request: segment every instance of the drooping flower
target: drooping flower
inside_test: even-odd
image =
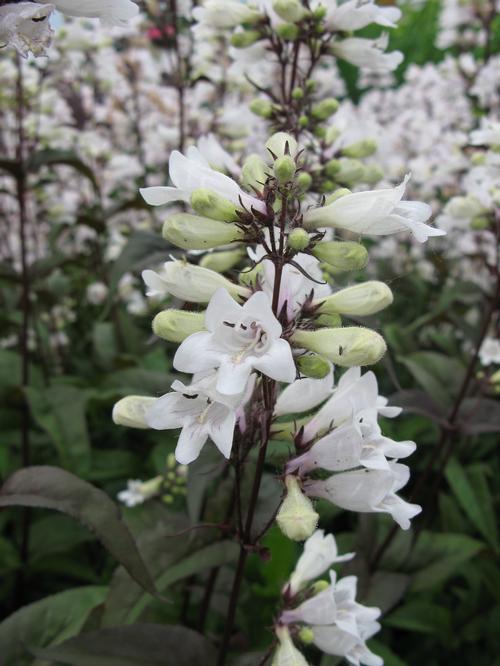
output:
[[[331,47],[332,52],[338,57],[354,65],[371,71],[384,72],[392,71],[398,67],[403,60],[403,54],[399,51],[395,51],[388,53],[384,52],[388,44],[388,35],[385,33],[375,40],[356,37],[350,37],[333,43]]]
[[[376,4],[372,1],[362,2],[358,0],[349,0],[340,4],[332,3],[333,7],[328,6],[325,19],[327,26],[331,29],[349,32],[362,29],[372,23],[391,28],[395,27],[401,16],[401,12],[399,8],[395,7],[383,7]]]
[[[273,659],[272,666],[310,666],[302,654],[295,646],[290,636],[290,632],[286,626],[281,626],[276,628],[276,633],[279,643]]]
[[[275,380],[290,383],[295,379],[296,371],[289,342],[281,338],[282,328],[272,311],[269,300],[263,292],[255,292],[242,307],[233,299],[225,289],[219,289],[212,298],[208,306],[205,317],[205,326],[207,331],[196,333],[185,339],[176,352],[173,363],[176,369],[183,372],[196,372],[217,368],[217,377],[216,390],[223,394],[232,395],[243,392],[252,371],[258,371]]]
[[[143,503],[157,494],[163,481],[163,476],[158,476],[146,482],[136,479],[131,479],[127,481],[127,488],[119,492],[117,496],[119,501],[123,503],[128,507],[133,507]]]
[[[414,201],[401,201],[410,176],[406,176],[403,182],[395,188],[360,192],[346,195],[337,199],[328,205],[307,211],[304,216],[304,223],[306,227],[334,227],[348,230],[354,233],[374,235],[386,235],[408,230],[412,233],[419,242],[424,242],[431,236],[438,236],[445,235],[445,231],[424,224],[429,218],[431,214],[431,207],[427,204]]]
[[[49,23],[49,18],[55,8],[54,4],[42,4],[38,2],[18,2],[0,5],[0,44],[13,46],[21,56],[27,57],[30,52],[36,56],[45,55],[46,49],[50,46],[54,32]]]
[[[125,26],[129,20],[138,14],[139,8],[137,4],[131,0],[86,0],[83,2],[80,0],[50,0],[53,5],[61,12],[70,16],[92,18],[99,18],[104,25],[113,26]],[[44,4],[47,0],[39,0]]]

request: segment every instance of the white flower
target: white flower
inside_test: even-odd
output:
[[[403,60],[403,55],[400,51],[395,51],[388,53],[384,52],[388,43],[388,37],[385,32],[382,36],[375,40],[353,37],[348,38],[333,43],[331,47],[332,52],[338,57],[347,61],[356,66],[372,71],[383,72],[392,71],[398,67]]]
[[[356,602],[357,577],[348,575],[337,582],[335,571],[330,571],[330,585],[324,590],[304,602],[296,609],[284,611],[280,618],[280,622],[287,624],[304,623],[311,627],[313,638],[313,643],[326,653],[344,656],[353,663],[382,664],[382,660],[367,649],[364,641],[380,629],[380,625],[376,621],[380,615],[380,609],[373,607],[367,607]]]
[[[242,23],[255,20],[257,16],[256,12],[243,3],[236,0],[206,0],[202,6],[194,8],[192,12],[194,19],[200,23],[206,24],[216,28],[232,28]]]
[[[303,485],[304,490],[309,496],[323,498],[344,509],[363,513],[367,512],[384,513],[389,513],[402,529],[408,529],[410,525],[410,519],[420,513],[422,508],[418,505],[407,503],[395,494],[405,486],[409,478],[409,467],[398,463],[390,462],[388,470],[374,469],[365,469],[339,473],[325,480],[306,481]]]
[[[330,397],[333,391],[333,365],[330,372],[326,377],[321,379],[305,378],[299,379],[284,388],[277,399],[274,412],[275,416],[280,416],[291,414],[304,412],[312,410],[329,397]]]
[[[470,137],[470,143],[474,145],[500,146],[500,122],[495,122],[488,119],[483,122],[481,128],[471,132]]]
[[[100,305],[106,300],[109,290],[106,284],[102,282],[94,282],[89,284],[86,290],[86,297],[89,303],[93,305]]]
[[[500,364],[500,339],[491,337],[486,337],[483,342],[480,349],[479,353],[479,357],[482,365],[487,366],[494,364]]]
[[[171,385],[172,391],[157,399],[146,413],[146,421],[150,427],[158,430],[182,428],[175,451],[176,460],[181,464],[189,464],[195,460],[209,437],[225,457],[229,458],[231,451],[236,420],[235,410],[242,396],[232,396],[231,399],[218,393],[215,387],[216,381],[215,373],[207,372],[194,375],[192,384],[188,386],[177,380]]]
[[[22,57],[27,57],[30,52],[37,56],[45,54],[52,41],[53,31],[49,23],[49,18],[55,8],[53,4],[41,4],[37,2],[18,2],[14,4],[7,4],[0,6],[0,46],[10,45],[16,49]]]
[[[195,303],[208,303],[218,289],[225,288],[233,297],[250,295],[249,289],[233,283],[215,271],[180,260],[165,262],[160,274],[148,269],[142,272],[142,277],[147,287],[147,297],[160,297],[170,294],[179,299]]]
[[[173,364],[176,369],[182,372],[195,372],[218,368],[216,390],[225,395],[233,395],[243,392],[252,371],[258,371],[275,380],[290,383],[295,379],[296,371],[289,343],[281,338],[282,328],[272,311],[268,298],[263,292],[255,292],[242,307],[233,299],[225,289],[219,289],[210,300],[205,316],[205,326],[207,330],[191,335],[182,342],[175,355]]]
[[[203,157],[212,168],[227,171],[235,175],[240,175],[241,169],[234,159],[220,144],[214,134],[209,134],[199,138],[197,142],[197,148]]]
[[[336,541],[332,534],[325,535],[323,530],[317,530],[304,542],[304,550],[296,565],[294,570],[289,580],[289,588],[292,595],[296,594],[299,591],[309,582],[320,576],[335,563],[351,560],[356,555],[353,553],[348,553],[339,557]]]
[[[198,149],[189,149],[187,157],[175,150],[171,153],[169,161],[169,175],[174,187],[157,186],[140,189],[140,193],[149,205],[158,206],[177,201],[189,202],[193,191],[202,188],[208,189],[230,201],[237,206],[243,205],[249,209],[253,207],[261,212],[265,212],[265,206],[264,202],[244,192],[234,180],[218,171],[214,171]]]
[[[143,503],[158,493],[159,490],[163,481],[163,477],[159,476],[145,482],[138,480],[128,480],[126,489],[119,492],[117,496],[120,501],[129,507],[133,507]]]
[[[287,627],[285,626],[280,626],[276,628],[276,634],[278,638],[279,644],[273,659],[272,666],[309,666],[308,663],[302,654],[294,645]]]
[[[136,3],[128,0],[52,0],[50,1],[61,12],[70,16],[94,18],[99,18],[105,25],[112,26],[125,26],[129,20],[138,14],[139,9]]]
[[[431,214],[431,207],[427,204],[414,201],[401,201],[409,178],[408,174],[402,183],[394,188],[360,192],[346,195],[337,199],[329,205],[309,210],[304,216],[304,224],[308,227],[336,227],[349,230],[354,233],[377,235],[386,235],[408,230],[412,233],[419,242],[424,242],[431,236],[440,236],[445,235],[445,231],[424,224],[429,218]]]
[[[349,32],[361,29],[372,23],[387,27],[396,27],[396,23],[401,17],[401,11],[396,7],[381,7],[369,0],[366,2],[360,2],[360,0],[349,0],[339,5],[329,8],[325,19],[329,28]]]

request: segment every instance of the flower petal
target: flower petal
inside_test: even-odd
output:
[[[280,338],[274,342],[268,351],[261,357],[253,357],[253,367],[272,379],[283,382],[289,383],[293,382],[296,377],[296,369],[290,345],[287,341]]]

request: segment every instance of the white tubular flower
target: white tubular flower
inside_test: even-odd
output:
[[[359,638],[335,626],[316,626],[312,627],[314,637],[313,642],[318,648],[327,654],[343,657],[352,664],[356,666],[362,665],[369,666],[383,666],[384,662],[382,658],[370,651],[365,642],[380,630],[380,625],[377,621],[372,622],[368,621],[361,624],[359,632]]]
[[[115,424],[140,429],[146,429],[149,427],[146,421],[146,414],[148,410],[154,403],[157,398],[146,396],[141,396],[131,395],[123,398],[113,405],[112,418]]]
[[[320,227],[335,227],[348,230],[354,233],[374,235],[386,235],[408,230],[412,233],[419,242],[424,242],[431,236],[440,236],[445,235],[445,231],[424,224],[429,218],[431,214],[431,207],[427,204],[414,201],[402,201],[406,186],[410,176],[408,174],[402,183],[394,188],[360,192],[343,196],[328,205],[310,210],[304,216],[304,223],[307,228]]]
[[[306,584],[320,576],[335,563],[344,562],[352,559],[356,553],[349,553],[339,556],[336,541],[332,534],[325,535],[323,530],[316,530],[307,540],[304,544],[304,550],[295,567],[288,584],[289,591],[293,595],[300,591]]]
[[[332,44],[331,49],[334,55],[356,66],[370,71],[383,72],[393,71],[400,65],[403,60],[403,54],[399,51],[394,51],[389,53],[385,53],[388,43],[388,36],[385,32],[378,39],[374,40],[355,37],[350,37]]]
[[[323,498],[344,509],[364,513],[389,513],[402,529],[408,529],[412,518],[421,512],[421,506],[405,502],[395,493],[405,486],[409,478],[409,468],[402,464],[390,462],[389,470],[371,469],[365,469],[339,473],[325,480],[306,481],[303,485],[304,491],[311,497]]]
[[[37,56],[45,55],[46,49],[50,46],[54,32],[49,24],[49,18],[55,8],[53,4],[43,4],[36,2],[19,2],[0,6],[0,46],[12,45],[22,57],[27,57],[30,52]]]
[[[281,393],[277,399],[274,412],[275,416],[281,416],[291,414],[300,413],[312,410],[329,397],[330,397],[333,391],[333,365],[329,374],[325,377],[321,379],[304,378],[297,380],[285,388]]]
[[[500,146],[500,122],[495,122],[491,120],[484,120],[480,129],[475,130],[470,133],[470,141],[471,145],[479,146],[484,145],[493,147]]]
[[[192,12],[193,17],[200,23],[208,25],[215,28],[233,28],[242,23],[250,23],[254,22],[260,18],[260,14],[243,3],[236,0],[208,0],[200,7],[195,7]]]
[[[174,187],[157,186],[140,189],[140,193],[149,205],[158,206],[177,201],[189,202],[192,194],[196,190],[202,188],[210,190],[238,206],[242,203],[248,210],[252,207],[265,213],[265,204],[260,200],[244,192],[234,180],[227,176],[212,169],[206,160],[197,149],[188,151],[188,157],[176,150],[171,153],[169,161],[169,175]]]
[[[212,371],[194,375],[192,384],[188,386],[177,380],[173,382],[171,392],[157,399],[146,413],[146,421],[151,428],[159,430],[182,428],[175,451],[176,460],[181,464],[188,464],[196,460],[208,438],[212,440],[223,455],[228,459],[231,453],[236,417],[236,408],[241,400],[241,395],[231,397],[220,395],[216,389],[216,376]]]
[[[285,626],[276,627],[276,635],[279,641],[279,645],[274,655],[272,666],[309,666],[308,663],[302,654],[294,645],[287,627]]]
[[[232,395],[240,393],[244,390],[251,372],[258,371],[275,380],[290,383],[295,379],[296,371],[289,343],[281,338],[282,328],[272,311],[269,300],[263,292],[255,292],[242,307],[232,298],[226,289],[219,289],[212,298],[208,306],[205,317],[205,326],[207,330],[190,336],[179,346],[172,365],[181,372],[195,372],[218,368],[216,390],[225,395]]]
[[[233,297],[246,297],[251,293],[247,288],[233,283],[215,271],[185,262],[181,260],[174,260],[165,263],[160,273],[150,270],[142,271],[142,277],[148,289],[146,293],[150,297],[164,296],[168,294],[185,301],[196,303],[208,303],[216,291],[221,288],[226,289]]]
[[[371,1],[365,2],[361,2],[358,0],[348,0],[348,1],[329,9],[326,18],[326,22],[329,28],[349,32],[361,29],[373,23],[386,27],[394,28],[401,17],[401,11],[396,7],[380,7]]]
[[[483,366],[487,366],[496,364],[500,365],[500,339],[492,337],[486,337],[483,342],[481,346],[479,351],[479,355],[480,361]]]
[[[93,18],[99,18],[103,24],[110,26],[126,26],[128,21],[139,13],[139,9],[136,3],[129,0],[83,0],[51,0],[52,4],[61,12],[70,16]]]
[[[209,134],[199,138],[197,144],[197,148],[203,157],[212,168],[227,171],[237,176],[241,173],[241,169],[234,159],[220,144],[214,134]]]
[[[143,503],[147,500],[154,496],[159,492],[163,479],[160,475],[148,481],[144,482],[140,480],[128,480],[126,489],[119,492],[117,496],[118,500],[123,503],[128,507],[133,507]]]

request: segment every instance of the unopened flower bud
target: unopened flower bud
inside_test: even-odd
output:
[[[333,159],[326,163],[324,170],[327,176],[333,178],[336,182],[347,185],[353,184],[361,181],[364,173],[364,165],[357,160],[348,158],[343,158],[339,159]]]
[[[152,397],[131,395],[123,398],[114,405],[112,413],[112,419],[115,424],[140,429],[146,429],[149,427],[146,422],[145,417],[146,413],[151,406],[156,402],[156,398]]]
[[[325,138],[325,142],[329,145],[333,144],[336,139],[341,135],[341,130],[335,126],[331,126],[327,128],[327,130]]]
[[[299,127],[304,128],[308,126],[309,122],[309,118],[304,114],[300,116],[298,120]]]
[[[323,140],[325,139],[327,131],[325,127],[319,126],[314,128],[313,132],[315,136]]]
[[[260,117],[265,118],[270,118],[273,113],[273,104],[269,100],[259,97],[251,101],[249,107],[252,113]]]
[[[488,229],[490,227],[491,223],[488,217],[483,215],[478,215],[472,219],[471,224],[471,229],[476,231],[480,231]]]
[[[331,365],[328,360],[318,354],[308,354],[299,356],[296,360],[296,364],[301,374],[307,377],[317,379],[321,379],[325,377],[330,373]]]
[[[351,191],[347,188],[339,188],[325,198],[325,206],[330,204],[337,200],[338,199],[349,194],[351,194]]]
[[[309,666],[305,658],[295,646],[290,636],[289,629],[285,626],[280,626],[276,628],[276,634],[279,640],[279,644],[273,659],[272,666]]]
[[[302,172],[297,175],[296,179],[296,183],[299,191],[299,193],[303,193],[309,190],[311,186],[312,182],[312,176],[306,172]]]
[[[315,324],[319,327],[334,328],[342,326],[342,317],[338,314],[320,314],[315,320]]]
[[[311,586],[311,590],[314,596],[322,592],[330,587],[331,583],[325,580],[318,580]]]
[[[308,233],[305,229],[301,228],[295,228],[289,233],[288,238],[288,246],[292,249],[296,251],[300,252],[307,248],[310,242],[310,238]]]
[[[284,23],[279,25],[275,28],[277,33],[279,37],[285,41],[294,41],[298,36],[300,31],[298,26],[292,23]]]
[[[362,158],[367,157],[371,155],[376,151],[378,146],[376,141],[372,139],[365,139],[358,142],[354,143],[342,148],[341,152],[343,156],[351,158]]]
[[[244,232],[234,224],[192,215],[185,213],[179,213],[173,215],[165,221],[162,231],[163,237],[175,245],[187,250],[202,250],[229,244],[244,238]]]
[[[292,98],[295,100],[299,100],[303,99],[304,95],[304,90],[300,87],[295,87],[292,92]]]
[[[275,160],[273,167],[275,177],[279,184],[283,185],[291,180],[295,174],[296,168],[295,160],[289,155],[283,155]]]
[[[267,165],[258,154],[251,154],[246,159],[242,168],[241,181],[243,185],[249,189],[253,189],[260,192],[262,190],[267,178],[266,175]]]
[[[273,9],[279,17],[288,22],[292,23],[300,21],[308,13],[299,0],[273,0],[272,5]]]
[[[238,31],[232,34],[230,41],[231,45],[236,48],[246,48],[252,45],[256,42],[261,38],[261,33],[257,30],[245,30],[241,31]]]
[[[363,182],[371,185],[375,185],[377,183],[383,178],[384,174],[383,169],[379,166],[375,164],[364,165],[364,171],[362,179]]]
[[[312,251],[314,256],[321,261],[326,263],[333,268],[335,272],[339,272],[359,270],[366,265],[368,258],[368,253],[365,247],[359,243],[348,241],[324,241],[316,244]]]
[[[326,6],[322,5],[318,6],[313,12],[313,17],[317,20],[321,20],[326,17],[327,11],[328,11]]]
[[[298,635],[299,640],[303,643],[307,645],[313,643],[314,639],[314,634],[313,630],[309,627],[302,627],[299,632]]]
[[[206,188],[199,188],[194,190],[191,196],[191,205],[196,212],[205,217],[221,221],[233,221],[238,219],[237,212],[239,209],[230,201],[222,197],[218,194]]]
[[[276,517],[278,525],[283,533],[289,538],[296,541],[302,541],[308,538],[315,530],[318,522],[319,516],[313,507],[311,500],[302,492],[297,477],[289,474],[285,479],[285,483],[287,490],[287,494],[280,508]]]
[[[155,335],[170,342],[179,343],[192,334],[204,330],[204,312],[193,312],[182,310],[172,309],[168,309],[157,314],[154,318],[152,324],[152,328]]]
[[[317,120],[326,120],[338,110],[339,106],[339,102],[334,98],[328,98],[323,100],[317,104],[313,106],[311,112],[313,117]]]
[[[368,281],[342,289],[323,300],[318,299],[314,304],[319,304],[318,313],[333,314],[337,313],[342,315],[361,316],[366,316],[374,314],[390,305],[393,301],[393,295],[391,290],[385,283],[378,281]]]
[[[238,264],[244,255],[244,251],[240,249],[236,249],[232,250],[228,250],[212,252],[208,253],[200,260],[199,265],[204,268],[210,269],[219,273],[225,273]]]
[[[386,351],[386,344],[381,335],[370,329],[362,327],[344,327],[342,328],[323,328],[312,331],[297,330],[292,337],[292,341],[296,346],[320,353],[339,366],[346,367],[371,365],[377,363]]]
[[[242,270],[239,275],[239,279],[240,283],[247,286],[252,288],[256,286],[258,277],[262,271],[262,264],[258,264],[249,270]]]
[[[298,145],[294,137],[287,133],[283,132],[277,132],[270,137],[264,146],[277,158],[287,154],[293,156],[297,153]]]

